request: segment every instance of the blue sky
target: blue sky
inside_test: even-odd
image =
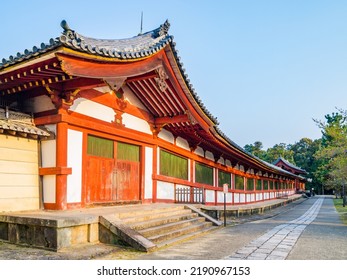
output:
[[[279,143],[293,144],[304,137],[315,139],[322,135],[312,118],[324,120],[324,114],[335,112],[337,108],[347,109],[347,1],[293,0],[272,1],[250,0],[219,0],[209,1],[187,0],[165,1],[108,1],[72,1],[23,0],[9,1],[1,0],[0,5],[1,14],[0,43],[0,60],[40,44],[60,35],[61,31],[60,22],[65,18],[72,29],[86,36],[98,38],[125,38],[134,36],[140,32],[141,11],[144,15],[143,32],[152,30],[168,19],[171,25],[169,33],[174,36],[174,40],[185,69],[196,91],[208,109],[219,121],[219,126],[228,137],[241,146],[259,141],[267,148]]]

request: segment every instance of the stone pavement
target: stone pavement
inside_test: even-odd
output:
[[[303,215],[296,219],[284,224],[279,225],[240,249],[225,259],[238,260],[246,259],[249,260],[284,260],[293,248],[301,234],[305,229],[317,216],[323,202],[324,198],[319,198]]]

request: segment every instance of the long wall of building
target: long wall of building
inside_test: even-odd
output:
[[[223,184],[227,184],[226,200],[228,204],[241,204],[272,199],[286,195],[291,195],[295,193],[294,180],[260,173],[254,174],[254,170],[246,170],[242,165],[232,166],[229,160],[222,158],[218,158],[211,152],[198,147],[192,151],[187,141],[182,137],[176,137],[164,128],[155,138],[147,121],[129,113],[122,114],[122,122],[120,126],[114,124],[115,114],[112,108],[94,101],[79,97],[70,108],[66,117],[64,129],[57,130],[57,124],[46,125],[47,129],[57,136],[53,139],[42,141],[42,170],[58,169],[60,163],[56,155],[58,149],[60,153],[66,151],[65,160],[67,170],[64,174],[41,172],[43,184],[43,201],[47,209],[55,209],[57,204],[63,199],[68,208],[81,207],[91,204],[135,202],[147,203],[160,202],[203,203],[213,205],[218,205],[224,202]],[[140,101],[133,96],[130,91],[125,91],[125,97],[129,103],[142,109]],[[57,180],[61,181],[63,177],[66,181],[66,191],[60,195],[56,188]],[[63,145],[67,145],[66,149],[62,149]]]

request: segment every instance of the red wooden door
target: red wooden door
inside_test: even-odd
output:
[[[86,196],[85,203],[106,202],[137,201],[140,199],[140,150],[139,146],[134,145],[97,137],[93,136],[88,136],[87,152],[86,161],[85,180]]]
[[[86,203],[98,202],[102,202],[111,201],[113,193],[115,192],[114,187],[113,179],[114,161],[113,159],[109,159],[98,157],[89,156],[87,161],[86,184]]]
[[[140,196],[139,185],[139,166],[140,166],[139,162],[135,162],[122,160],[117,160],[116,167],[116,188],[117,196],[116,201],[135,201],[139,200]]]

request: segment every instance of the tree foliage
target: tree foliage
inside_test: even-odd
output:
[[[338,112],[333,113],[330,115],[325,115],[325,122],[314,120],[321,129],[322,133],[322,140],[320,148],[315,154],[315,158],[319,163],[315,174],[320,183],[327,189],[333,189],[338,192],[341,192],[342,186],[346,186],[347,180],[347,172],[346,174],[347,166],[347,112],[339,109]]]

